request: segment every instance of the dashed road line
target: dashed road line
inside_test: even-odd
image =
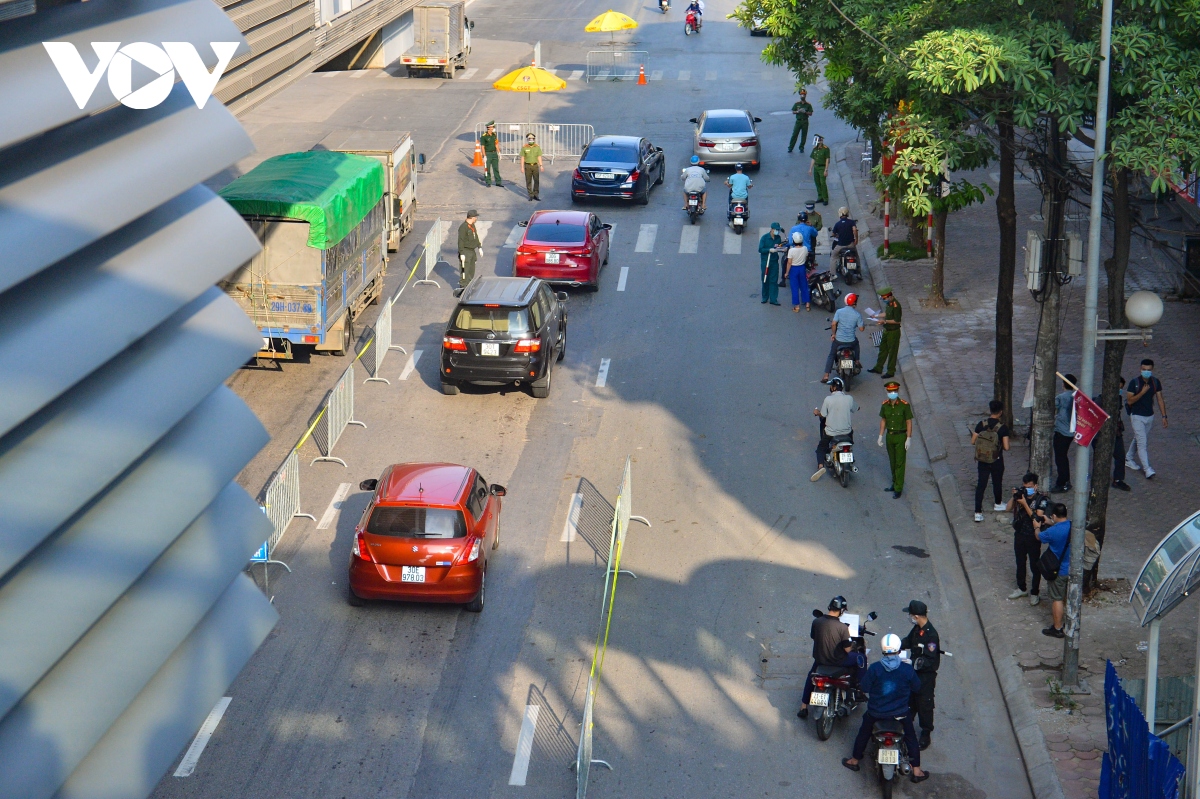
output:
[[[678,81],[687,81],[691,79],[691,72],[688,70],[681,70],[678,75]]]
[[[478,71],[478,68],[469,68],[459,77],[456,79],[463,80],[471,80]]]
[[[518,225],[514,225],[501,248],[516,248],[522,238],[523,229]]]
[[[664,74],[663,70],[653,70],[649,76],[649,80],[655,81],[656,80],[662,80]]]
[[[333,524],[341,508],[343,502],[351,491],[353,483],[341,483],[331,500],[326,510],[317,525],[317,529],[321,530],[330,528]]]
[[[504,69],[496,68],[491,71],[488,75],[486,79],[489,81],[493,81],[499,78],[504,72]]]
[[[607,358],[603,358],[601,361],[596,380],[595,387],[600,388],[605,386],[606,384],[611,359]]]
[[[641,224],[639,234],[635,248],[635,252],[644,253],[653,252],[658,226],[657,224]]]
[[[584,72],[583,70],[572,70],[566,79],[566,80],[571,81],[576,81],[582,79]]]
[[[481,244],[485,241],[489,231],[494,222],[491,221],[477,221],[476,226],[476,231],[481,243]]]
[[[727,254],[740,255],[742,250],[742,235],[738,234],[726,227],[724,230],[723,254]]]
[[[629,267],[623,266],[621,268],[617,287],[617,291],[625,291]]]
[[[578,524],[583,502],[583,494],[576,492],[572,497],[567,516],[562,533],[560,537],[560,542],[570,543],[576,541],[578,530]]]
[[[678,252],[681,254],[694,254],[698,252],[699,234],[700,230],[698,226],[691,225],[683,227],[681,231],[679,248]]]
[[[231,702],[231,697],[221,697],[216,704],[201,726],[196,736],[186,752],[174,774],[175,777],[187,777],[193,774],[201,755]]]
[[[536,724],[540,708],[536,705],[527,705],[517,743],[516,751],[509,781],[509,786],[525,786],[536,728]]]
[[[423,353],[422,349],[415,349],[410,356],[398,378],[400,380],[407,380],[415,370]]]

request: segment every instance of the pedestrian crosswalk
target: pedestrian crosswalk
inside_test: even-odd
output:
[[[672,70],[655,69],[645,72],[649,81],[663,81],[667,80],[688,81],[697,79],[738,83],[757,80],[768,81],[792,80],[785,70],[767,70],[759,72],[740,72],[729,70],[708,70],[694,75],[691,70]],[[472,67],[455,73],[454,80],[458,82],[493,82],[506,73],[504,68],[495,68],[485,73],[480,68]],[[331,71],[319,73],[323,78],[336,78],[340,76],[356,79],[371,76],[378,78],[404,77],[404,70],[399,70],[397,74],[383,70],[363,70]],[[550,68],[554,74],[566,81],[581,82],[585,80],[585,69]],[[592,80],[602,80],[611,76],[611,70],[600,70]]]

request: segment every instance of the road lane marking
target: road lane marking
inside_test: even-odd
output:
[[[571,81],[576,81],[581,79],[584,74],[584,70],[572,70],[566,80]]]
[[[359,70],[352,73],[351,78],[359,79],[363,77],[367,74],[367,70]]]
[[[330,502],[325,512],[317,525],[317,529],[327,529],[331,527],[339,512],[344,501],[352,488],[352,483],[341,483]]]
[[[624,265],[621,269],[618,282],[617,291],[625,291],[627,278],[629,267]]]
[[[462,80],[471,80],[478,71],[478,68],[468,68],[462,75],[459,79]]]
[[[607,358],[602,358],[595,385],[598,388],[605,387],[611,359]]]
[[[562,533],[560,537],[560,542],[572,543],[577,539],[578,523],[582,508],[583,498],[583,494],[578,492],[573,495],[569,508],[567,516]]]
[[[723,254],[729,254],[740,255],[742,248],[742,236],[727,228],[724,229]]]
[[[682,227],[678,253],[683,254],[689,253],[693,254],[697,253],[699,240],[699,227],[692,225]]]
[[[656,224],[641,224],[639,234],[635,248],[635,252],[644,253],[654,252],[653,251],[658,225]]]
[[[514,225],[501,248],[516,248],[521,239],[523,231],[522,227],[518,225]]]
[[[691,76],[691,72],[688,70],[683,70],[679,72],[678,77],[678,81],[686,81],[690,80]]]
[[[398,379],[401,380],[407,380],[410,375],[414,372],[423,353],[422,349],[415,349],[409,358]]]
[[[513,765],[508,785],[513,786],[525,786],[536,728],[536,724],[540,708],[536,705],[527,705],[519,734]]]
[[[491,71],[488,75],[486,79],[489,81],[493,81],[500,77],[504,73],[504,69],[496,68]]]
[[[177,769],[174,773],[174,777],[187,777],[193,774],[201,755],[216,729],[231,701],[231,697],[221,697],[216,704],[201,726],[196,736],[186,752]]]
[[[705,81],[713,81],[717,80],[718,73],[715,71],[706,71],[705,76]]]
[[[664,74],[663,70],[653,70],[648,80],[662,80]]]
[[[476,224],[476,231],[482,245],[486,238],[490,229],[493,224],[491,221],[478,221]]]

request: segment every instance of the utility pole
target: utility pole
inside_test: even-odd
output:
[[[1079,390],[1090,399],[1094,388],[1099,269],[1104,191],[1104,163],[1110,75],[1113,0],[1103,0],[1097,104],[1095,118],[1095,139],[1093,160],[1087,259],[1085,278],[1084,318]],[[1090,447],[1076,446],[1074,469],[1075,474],[1070,552],[1070,580],[1067,598],[1062,683],[1065,688],[1081,688],[1078,675],[1084,550],[1090,482],[1094,477],[1090,475]],[[1102,479],[1108,479],[1108,464],[1102,464]]]

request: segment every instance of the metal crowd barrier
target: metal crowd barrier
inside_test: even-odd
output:
[[[556,158],[579,158],[586,147],[594,137],[594,126],[585,124],[551,123],[536,122],[512,123],[496,123],[497,146],[501,158],[518,159],[521,147],[525,144],[526,134],[533,133],[538,144],[542,147],[543,157],[553,163]],[[475,131],[476,142],[486,129],[484,125],[477,125]]]
[[[351,363],[330,394],[326,407],[325,416],[327,427],[327,441],[325,454],[314,459],[311,464],[321,461],[335,462],[347,467],[345,461],[331,454],[342,433],[349,424],[355,424],[366,428],[365,423],[354,419],[354,364]]]
[[[605,761],[593,758],[593,743],[594,709],[605,660],[619,573],[633,573],[619,568],[630,521],[635,520],[650,526],[650,522],[643,517],[632,515],[631,460],[627,457],[611,526],[610,547],[606,568],[604,593],[601,606],[601,624],[594,649],[581,724],[575,767],[577,779],[577,799],[585,799],[591,764],[602,765],[611,770],[612,766]]]
[[[364,382],[378,381],[390,385],[390,381],[380,376],[382,363],[389,350],[396,349],[407,354],[407,350],[401,346],[392,344],[392,300],[385,298],[382,303],[382,307],[375,326],[374,341],[374,369],[373,376],[367,378]]]
[[[294,448],[266,487],[263,510],[271,524],[273,531],[271,536],[251,558],[251,563],[262,563],[264,567],[264,585],[269,586],[269,564],[282,565],[290,574],[291,570],[287,563],[273,557],[276,547],[293,518],[305,517],[315,521],[315,516],[301,511],[300,498],[299,466],[297,453]]]
[[[426,234],[423,250],[421,257],[424,261],[424,278],[416,281],[414,285],[426,284],[441,287],[438,283],[430,277],[432,272],[439,260],[441,247],[444,242],[449,225],[438,218]]]
[[[648,51],[588,51],[586,58],[586,81],[599,80],[608,80],[617,81],[638,79],[640,70],[648,63]]]

